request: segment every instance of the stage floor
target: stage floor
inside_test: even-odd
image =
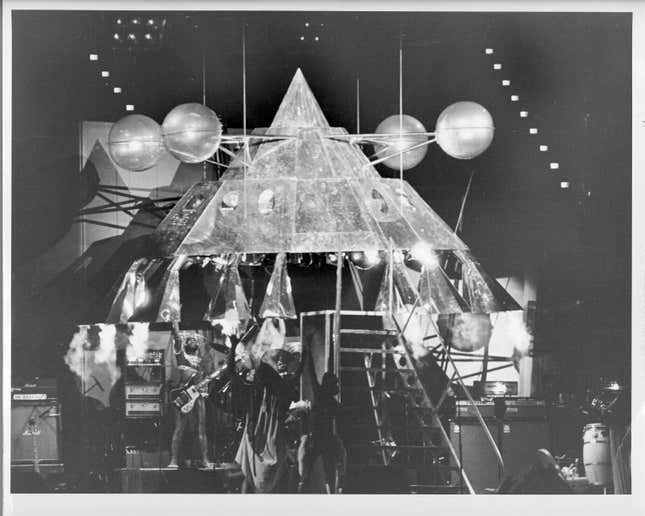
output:
[[[242,481],[242,474],[238,465],[234,463],[217,464],[214,468],[122,468],[115,471],[114,479],[113,492],[134,493],[229,493],[238,492]]]

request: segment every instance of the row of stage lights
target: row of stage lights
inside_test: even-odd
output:
[[[549,170],[555,171],[560,169],[560,163],[553,161],[549,163]],[[529,117],[529,113],[527,110],[523,109],[519,111],[519,117],[525,119]],[[539,129],[536,127],[530,127],[528,131],[530,136],[539,134]],[[568,189],[570,186],[570,182],[562,180],[560,183],[560,189]],[[492,65],[493,71],[498,71],[502,70],[502,63],[497,62]],[[518,94],[510,94],[510,102],[519,102],[520,98]],[[540,144],[537,149],[541,152],[548,152],[549,149],[548,145]],[[508,79],[502,79],[501,82],[502,87],[510,87],[512,82]],[[485,48],[484,53],[486,55],[494,55],[494,48]]]
[[[306,30],[314,28],[315,24],[308,21],[304,21],[304,26]],[[304,41],[309,38],[303,34],[299,35],[299,40],[304,42]],[[319,42],[320,40],[320,36],[315,34],[312,38],[314,42]],[[324,28],[324,23],[319,23],[320,28]]]
[[[439,266],[439,261],[431,246],[424,242],[419,242],[409,250],[393,250],[393,260],[398,263],[406,263],[416,268],[420,266],[431,267]],[[290,264],[308,268],[319,268],[326,264],[336,266],[338,258],[338,253],[289,253],[287,259]],[[342,252],[342,258],[351,261],[358,269],[368,270],[387,260],[388,251],[373,250]],[[225,256],[205,256],[194,258],[185,265],[198,264],[202,267],[211,265],[217,268],[222,268],[232,264],[231,260]],[[240,264],[250,266],[264,266],[267,262],[267,254],[258,254],[246,253],[240,255]]]
[[[131,51],[140,48],[149,50],[158,48],[163,41],[166,24],[166,19],[157,19],[152,17],[146,18],[144,17],[134,16],[130,18],[119,17],[115,19],[114,26],[114,31],[111,36],[114,50],[124,50]]]

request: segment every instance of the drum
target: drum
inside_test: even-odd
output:
[[[598,486],[608,486],[612,484],[612,468],[610,455],[609,434],[609,428],[605,425],[601,423],[594,423],[585,425],[583,435],[583,459],[586,475],[590,484]]]

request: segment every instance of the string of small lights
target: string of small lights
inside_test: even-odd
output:
[[[112,88],[112,94],[119,95],[123,93],[123,89],[121,86],[114,84],[110,81],[111,75],[109,70],[102,69],[103,67],[99,66],[100,70],[99,73],[102,78],[107,79],[106,83]],[[93,53],[89,53],[89,61],[91,62],[100,63],[99,53],[91,52]],[[125,111],[131,112],[134,111],[135,107],[133,104],[125,104],[124,107]]]
[[[560,164],[556,161],[550,161],[548,164],[549,170],[553,171],[560,170]],[[529,135],[534,136],[540,134],[538,127],[529,127],[528,131]],[[529,111],[526,109],[520,109],[519,114],[520,118],[529,119]],[[502,63],[498,62],[494,62],[491,68],[495,71],[501,71],[503,67]],[[539,144],[538,147],[539,152],[545,153],[549,152],[549,146],[544,144]],[[501,79],[501,86],[505,88],[511,87],[511,79]],[[570,186],[570,182],[565,180],[560,180],[560,189],[568,189]],[[517,94],[510,94],[510,101],[515,103],[520,101],[520,96]],[[484,48],[484,55],[493,56],[495,52],[493,48]]]
[[[134,14],[130,16],[116,16],[110,31],[111,45],[111,51],[117,54],[125,52],[132,54],[133,52],[158,50],[163,42],[167,23],[166,18],[147,17]],[[120,95],[124,93],[123,87],[114,81],[110,71],[101,65],[100,55],[97,51],[89,53],[89,61],[98,64],[100,77],[106,80],[106,84],[110,86],[114,95]],[[126,112],[132,112],[136,109],[134,104],[127,103],[123,105]]]

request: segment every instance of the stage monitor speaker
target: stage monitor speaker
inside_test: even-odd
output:
[[[452,444],[461,462],[464,471],[476,493],[488,493],[498,487],[500,481],[499,468],[495,453],[483,429],[477,420],[463,419],[457,422],[451,421],[450,426],[450,435]],[[486,423],[493,438],[497,443],[498,435],[497,421],[488,419]],[[461,480],[459,471],[453,471],[452,485],[460,485]],[[464,492],[468,491],[464,482]]]
[[[58,403],[54,400],[49,401],[17,403],[13,401],[11,409],[11,462],[15,465],[34,463],[36,457],[41,464],[60,462],[60,413]]]

